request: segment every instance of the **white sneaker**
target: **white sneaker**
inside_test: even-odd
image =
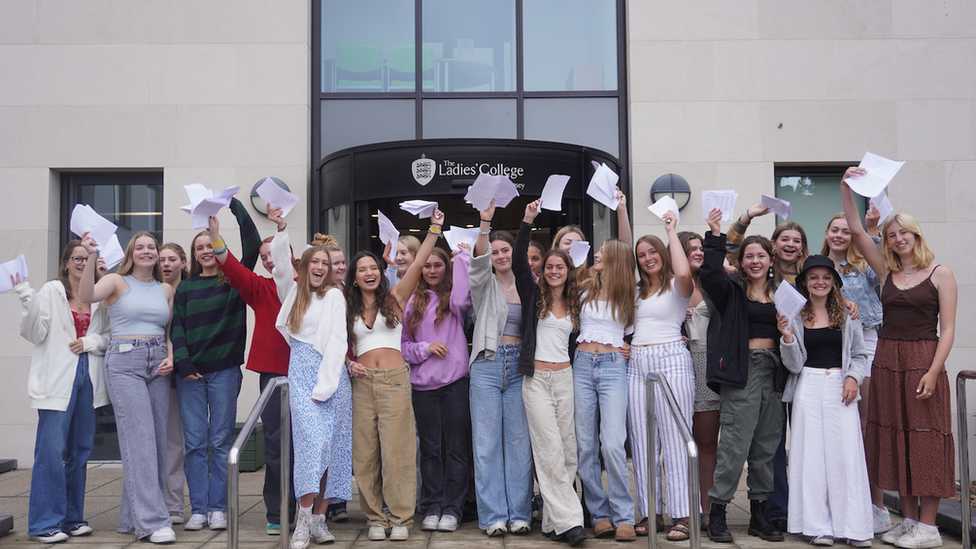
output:
[[[392,541],[404,541],[409,539],[409,530],[406,526],[398,525],[393,525],[389,539]]]
[[[860,549],[864,549],[872,547],[872,539],[864,540],[856,540],[848,539],[848,545]]]
[[[896,525],[881,537],[882,542],[889,544],[894,544],[903,535],[908,531],[910,524],[907,520],[903,520]]]
[[[164,527],[152,533],[149,537],[149,541],[156,544],[169,543],[174,542],[176,538],[175,533],[171,527]]]
[[[833,536],[827,535],[822,535],[814,537],[811,541],[811,544],[817,546],[832,546],[834,542]]]
[[[184,530],[194,531],[201,530],[207,525],[207,517],[202,514],[192,514],[190,518],[184,525]]]
[[[171,521],[174,525],[177,524],[184,524],[185,520],[184,515],[180,514],[172,513],[170,515]]]
[[[312,519],[312,515],[301,512],[299,512],[296,520],[295,529],[292,536],[291,543],[291,549],[305,549],[308,547],[310,538],[310,531]]]
[[[489,526],[486,532],[489,537],[494,537],[498,536],[503,535],[507,532],[506,524],[502,521],[498,521]]]
[[[437,531],[440,517],[436,515],[428,515],[423,519],[422,526],[422,531]]]
[[[335,537],[329,530],[326,523],[326,518],[325,514],[319,514],[313,515],[310,528],[310,536],[315,539],[317,543],[322,544],[335,541]]]
[[[531,530],[531,525],[526,521],[519,520],[515,521],[511,525],[510,532],[514,534],[528,534]]]
[[[93,533],[93,529],[89,525],[85,524],[78,524],[73,528],[68,531],[68,534],[73,537],[85,536]]]
[[[940,535],[937,529],[933,531],[926,526],[916,523],[914,523],[908,526],[908,531],[895,542],[895,546],[905,549],[923,549],[941,547],[943,543]]]
[[[38,542],[46,544],[62,542],[68,540],[69,536],[64,531],[56,530],[48,533],[35,536],[31,536],[31,538]]]
[[[208,513],[207,517],[210,529],[213,530],[220,530],[227,529],[228,525],[226,514],[221,511],[213,511]]]
[[[437,525],[437,530],[444,532],[453,532],[457,530],[458,526],[458,519],[452,515],[447,514],[442,516]]]
[[[369,527],[368,532],[368,539],[372,541],[382,541],[386,539],[386,532],[383,527],[374,525]]]
[[[879,507],[872,505],[872,512],[874,521],[873,526],[875,534],[878,534],[888,532],[892,527],[892,522],[889,511],[886,507]]]

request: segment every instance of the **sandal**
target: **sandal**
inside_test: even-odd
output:
[[[634,528],[637,536],[648,536],[648,518],[644,518]]]
[[[707,531],[710,523],[710,517],[709,513],[702,513],[700,522],[702,531]]]
[[[684,518],[676,520],[671,529],[665,538],[670,541],[681,541],[688,540],[690,536],[690,531],[687,518]]]

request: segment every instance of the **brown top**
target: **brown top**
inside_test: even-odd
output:
[[[891,272],[886,278],[881,297],[884,319],[879,338],[906,340],[938,340],[938,332],[939,298],[937,289],[931,280],[935,267],[927,278],[915,286],[905,290],[899,288],[893,283]]]

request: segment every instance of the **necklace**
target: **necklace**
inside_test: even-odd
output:
[[[133,271],[130,276],[132,276],[138,280],[145,283],[149,283],[154,281],[154,277],[142,277],[138,275],[135,275]]]
[[[904,291],[912,287],[911,285],[916,275],[924,269],[918,269],[912,272],[903,269],[902,271],[904,286]]]
[[[506,294],[510,294],[515,287],[514,283],[513,285],[505,287],[506,293]]]

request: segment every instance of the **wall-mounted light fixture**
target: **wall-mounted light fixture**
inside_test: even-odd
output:
[[[253,185],[250,194],[250,200],[253,208],[260,214],[266,217],[267,215],[267,206],[258,194],[257,191],[258,187],[264,182],[266,178],[262,178]],[[270,177],[279,187],[286,191],[290,192],[290,188],[281,180],[275,177]]]
[[[690,201],[691,197],[691,189],[689,183],[680,175],[671,173],[660,176],[653,182],[650,192],[651,202],[654,203],[665,196],[669,196],[673,198],[678,206],[679,210],[684,208]]]

